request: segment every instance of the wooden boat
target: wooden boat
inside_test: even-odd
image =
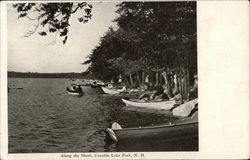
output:
[[[169,110],[174,106],[175,102],[174,100],[162,101],[144,101],[136,99],[134,100],[130,100],[122,99],[122,101],[127,105],[125,106],[130,106],[141,107],[153,109],[160,109]]]
[[[71,95],[78,96],[80,97],[83,96],[84,93],[81,91],[82,92],[72,90],[67,87],[66,86],[67,93]]]
[[[113,89],[107,88],[102,86],[102,88],[103,92],[110,95],[119,94],[122,92],[124,92],[124,89]]]
[[[102,87],[103,92],[110,95],[119,94],[120,92],[118,90],[112,89],[107,88],[102,86],[101,89]]]
[[[110,140],[114,142],[119,142],[129,140],[141,140],[146,138],[151,140],[158,139],[164,139],[168,140],[181,138],[192,137],[197,137],[198,135],[198,116],[173,122],[168,124],[155,126],[142,127],[132,128],[122,128],[119,124],[115,122],[113,123],[111,128],[107,128],[106,131],[106,140]]]
[[[101,81],[97,80],[93,81],[90,83],[91,88],[98,88],[102,86],[105,86],[105,83]]]

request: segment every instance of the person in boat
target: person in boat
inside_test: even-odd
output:
[[[80,93],[81,91],[82,93],[82,90],[81,85],[77,85],[76,89],[74,90]]]
[[[144,94],[142,94],[139,98],[139,99],[148,100],[158,100],[169,99],[166,93],[164,93],[164,90],[162,86],[161,85],[157,85],[155,88],[155,89],[154,93],[150,95]]]
[[[164,84],[163,87],[163,91],[167,96],[168,100],[169,99],[173,98],[174,94],[173,96],[172,90],[170,84]]]
[[[107,86],[107,88],[114,88],[114,87],[110,82]]]
[[[127,90],[126,86],[123,86],[121,90],[121,92],[125,92]]]
[[[75,83],[71,84],[71,90],[75,91],[77,88],[75,84],[73,84]]]

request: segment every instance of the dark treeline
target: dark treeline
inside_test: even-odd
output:
[[[88,72],[99,79],[110,81],[111,80],[116,81],[121,77],[124,83],[129,87],[135,88],[144,86],[147,81],[155,86],[162,85],[168,86],[170,94],[174,88],[176,93],[180,93],[184,99],[189,99],[190,86],[194,84],[194,77],[197,73],[197,51],[196,2],[123,2],[118,5],[117,13],[120,15],[114,21],[119,26],[116,28],[110,28],[100,40],[99,45],[95,47],[87,60],[82,64],[89,64]]]
[[[81,78],[85,78],[87,77],[85,73],[73,73],[75,72],[67,73],[45,73],[29,72],[17,72],[12,71],[8,72],[8,77],[13,78],[75,78],[79,79]]]

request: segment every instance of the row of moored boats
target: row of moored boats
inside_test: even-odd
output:
[[[150,126],[143,127],[127,128],[122,128],[121,125],[116,122],[113,123],[110,127],[106,129],[106,139],[115,142],[119,142],[130,139],[139,139],[144,138],[159,139],[166,138],[168,139],[188,137],[198,137],[198,113],[197,111],[190,115],[184,115],[181,119],[165,124]],[[132,99],[122,98],[121,100],[128,106],[134,107],[138,107],[146,109],[165,110],[172,110],[176,108],[189,108],[191,113],[190,107],[193,110],[198,109],[198,99],[194,99],[186,103],[180,105],[174,100],[150,100]],[[116,89],[115,88],[107,87],[99,83],[96,87],[101,87],[104,93],[110,95],[120,95],[134,93],[142,91],[136,90],[128,90],[124,87]],[[75,87],[77,88],[67,88],[68,93],[73,95],[82,96],[83,92],[80,84]],[[93,83],[96,84],[98,83]]]
[[[113,123],[110,128],[106,129],[107,138],[115,142],[122,141],[130,139],[140,139],[144,138],[157,139],[170,139],[190,137],[198,137],[198,112],[195,112],[189,117],[182,118],[176,121],[166,124],[142,127],[128,128],[123,128],[116,122]],[[180,107],[193,106],[193,109],[198,109],[194,106],[198,106],[198,98],[178,106],[177,102],[174,100],[160,101],[156,100],[152,101],[153,100],[147,101],[139,99],[129,99],[123,98],[121,99],[127,106],[138,107],[147,109],[166,110],[170,110],[177,106]],[[109,88],[102,86],[102,89],[104,93],[111,95],[123,94],[123,93],[127,94],[135,92],[141,92],[135,90],[115,89]]]

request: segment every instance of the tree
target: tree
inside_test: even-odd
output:
[[[89,55],[88,60],[83,63],[84,64],[90,64],[89,71],[93,73],[99,78],[105,80],[110,80],[115,79],[124,71],[121,71],[119,67],[114,67],[110,60],[113,59],[126,56],[129,54],[133,55],[134,51],[133,50],[133,46],[123,37],[122,36],[121,30],[114,30],[113,28],[109,28],[109,29],[101,39],[99,45],[97,46],[92,50],[92,54]]]
[[[18,17],[20,18],[24,18],[24,17],[37,22],[35,26],[34,30],[27,32],[27,37],[33,34],[37,31],[38,27],[41,26],[43,27],[43,30],[38,33],[42,36],[46,36],[49,33],[54,33],[59,34],[59,36],[63,37],[63,44],[65,44],[67,40],[69,27],[70,26],[69,22],[71,15],[81,11],[82,13],[78,20],[80,23],[84,23],[88,22],[91,18],[92,5],[87,3],[88,2],[68,2],[64,3],[19,3],[13,4],[13,6],[17,11],[19,15]]]
[[[184,99],[188,99],[188,95],[190,79],[189,77],[194,74],[197,70],[196,30],[196,2],[161,2],[163,3],[155,2],[124,2],[118,5],[119,9],[117,11],[120,15],[115,21],[118,23],[119,27],[130,33],[134,33],[134,45],[140,50],[138,55],[145,58],[148,64],[151,69],[157,70],[163,67],[167,70],[162,72],[169,72],[162,75],[166,75],[173,72],[178,75],[180,82],[180,86]],[[158,72],[156,72],[156,83],[158,83]],[[165,77],[165,83],[167,83],[167,77]]]

